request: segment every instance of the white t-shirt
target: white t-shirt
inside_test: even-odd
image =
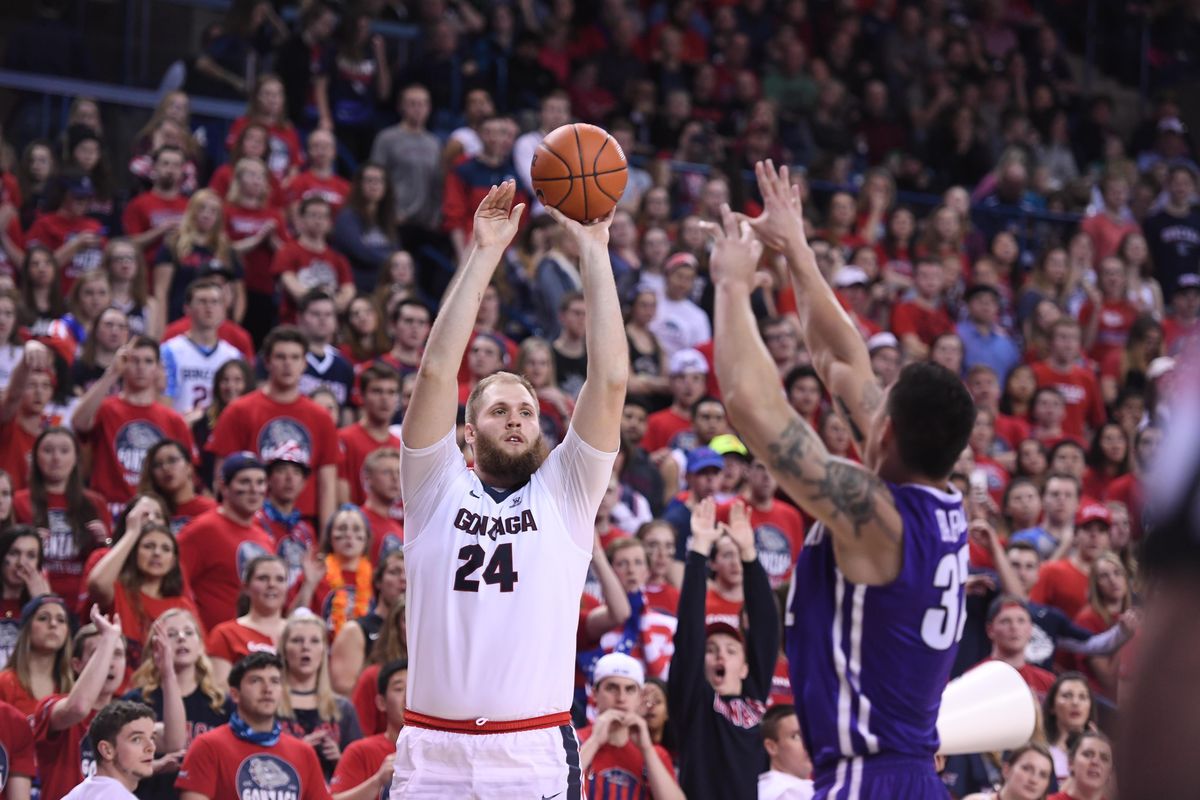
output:
[[[712,339],[711,323],[706,313],[690,299],[672,300],[664,296],[659,298],[656,315],[648,327],[657,337],[668,357],[677,351],[686,348],[693,348]]]
[[[63,800],[136,800],[136,796],[132,793],[120,782],[113,778],[97,775],[93,775],[78,785],[67,794]]]
[[[483,149],[483,145],[481,137],[475,130],[468,126],[464,126],[453,130],[448,140],[460,143],[463,148],[463,153],[466,158],[472,158],[480,154]]]
[[[774,770],[770,770],[759,775],[758,784],[758,800],[810,800],[814,795],[814,783],[810,780],[805,780],[788,773]]]
[[[616,453],[604,453],[583,442],[573,427],[526,484],[507,493],[490,493],[467,467],[452,429],[436,444],[418,451],[404,446],[401,470],[405,516],[405,554],[408,577],[406,616],[410,658],[407,706],[417,712],[448,720],[521,720],[567,711],[572,699],[578,604],[592,553],[594,516],[608,484]]]
[[[0,389],[6,389],[9,383],[13,372],[19,364],[23,356],[23,348],[10,344],[0,345]]]

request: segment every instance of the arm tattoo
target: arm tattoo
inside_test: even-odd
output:
[[[789,421],[777,440],[771,443],[768,448],[772,468],[779,473],[792,478],[803,479],[803,461],[810,450],[814,434],[810,426],[797,417]]]
[[[855,442],[860,446],[864,445],[865,439],[864,434],[855,421],[848,405],[842,397],[838,396],[833,399],[835,399],[850,430],[851,435]]]
[[[803,479],[811,488],[810,500],[827,500],[833,506],[834,515],[845,517],[854,527],[855,537],[862,537],[862,527],[876,521],[875,492],[882,488],[882,482],[864,468],[836,458],[830,458],[824,465],[824,476],[818,479],[810,478]]]
[[[869,415],[874,413],[879,407],[883,398],[883,393],[878,384],[874,381],[870,381],[864,385],[860,399],[860,403],[864,412]]]

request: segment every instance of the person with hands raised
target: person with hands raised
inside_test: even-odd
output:
[[[97,713],[109,703],[125,678],[126,656],[120,616],[115,614],[109,619],[93,606],[91,613],[91,623],[80,628],[72,640],[71,657],[76,679],[68,694],[55,694],[41,700],[30,718],[36,744],[42,795],[47,800],[58,800],[95,770],[96,755],[93,744],[87,737],[88,726]]]
[[[967,520],[960,493],[949,485],[948,477],[972,430],[977,411],[960,377],[934,363],[909,364],[884,392],[875,381],[866,344],[820,272],[804,233],[800,195],[785,169],[777,172],[769,160],[755,165],[765,211],[756,218],[737,217],[724,205],[710,261],[715,283],[716,368],[731,422],[753,454],[763,460],[782,488],[816,524],[799,556],[788,602],[787,656],[801,729],[814,763],[817,794],[849,791],[862,798],[942,798],[945,790],[934,769],[937,713],[962,632],[964,585],[968,571]],[[812,426],[790,407],[783,393],[761,391],[778,381],[776,366],[759,334],[749,299],[763,245],[784,255],[796,294],[799,315],[816,371],[854,437],[862,465],[831,455]]]
[[[6,445],[0,453],[0,467],[11,477],[13,492],[28,486],[30,467],[28,456],[40,431],[45,428],[45,409],[52,399],[55,380],[55,373],[53,355],[47,346],[31,338],[23,346],[22,354],[0,398],[0,440]]]
[[[584,796],[590,800],[609,797],[622,793],[635,794],[646,789],[655,800],[682,800],[684,795],[675,780],[672,761],[664,748],[654,744],[645,719],[638,711],[642,698],[644,672],[641,663],[627,654],[610,652],[599,660],[594,671],[594,692],[596,699],[597,715],[594,724],[580,730],[580,768],[585,780]],[[630,787],[629,776],[638,776],[636,786]]]
[[[757,775],[768,767],[759,734],[779,647],[779,620],[767,574],[757,559],[747,510],[741,501],[732,504],[729,526],[718,527],[715,501],[708,497],[692,508],[692,528],[680,597],[674,655],[668,683],[668,699],[671,719],[688,735],[680,742],[680,783],[688,799],[756,797]],[[721,535],[729,535],[737,545],[743,562],[746,630],[723,622],[705,623],[704,603],[709,556]]]

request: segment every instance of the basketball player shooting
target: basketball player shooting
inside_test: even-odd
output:
[[[748,446],[807,513],[816,519],[798,559],[786,616],[789,671],[804,739],[815,765],[816,797],[833,800],[945,798],[945,790],[934,770],[937,714],[962,630],[968,553],[962,496],[947,484],[953,463],[966,444],[976,412],[961,379],[939,365],[924,363],[907,365],[893,385],[881,391],[872,373],[866,346],[818,270],[805,236],[798,191],[768,162],[755,168],[765,211],[755,220],[737,216],[724,207],[711,260],[715,283],[716,369],[731,419]],[[750,302],[756,267],[764,245],[786,256],[795,289],[802,326],[818,374],[853,433],[863,464],[831,456],[814,430],[789,406],[782,391],[762,391],[779,382],[775,366],[758,333]]]
[[[457,372],[485,289],[516,231],[524,204],[511,208],[516,185],[510,181],[492,188],[475,212],[473,245],[452,283],[432,329],[403,426],[402,486],[406,513],[407,610],[410,668],[405,726],[398,738],[391,798],[580,798],[578,744],[569,722],[578,602],[592,554],[594,517],[609,480],[619,441],[619,424],[628,371],[628,356],[607,244],[612,216],[584,225],[547,210],[577,243],[586,310],[587,372],[568,434],[548,456],[540,435],[537,393],[523,377],[504,371],[481,380],[467,400],[465,436],[474,453],[474,471],[469,470],[456,444]]]

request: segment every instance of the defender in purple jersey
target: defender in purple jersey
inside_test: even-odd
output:
[[[814,761],[817,798],[840,800],[945,798],[945,789],[935,773],[936,717],[964,623],[963,583],[967,576],[966,520],[960,494],[948,486],[948,476],[972,429],[976,410],[960,378],[932,362],[909,365],[885,392],[875,380],[865,344],[819,270],[805,236],[798,190],[768,162],[755,167],[766,211],[755,220],[735,216],[725,207],[711,260],[716,289],[716,369],[730,416],[738,432],[793,499],[816,521],[798,559],[786,623],[790,675],[805,743]],[[763,245],[786,256],[813,365],[850,429],[863,460],[861,465],[830,455],[814,430],[790,408],[782,392],[766,390],[777,378],[773,362],[758,334],[749,301]]]

